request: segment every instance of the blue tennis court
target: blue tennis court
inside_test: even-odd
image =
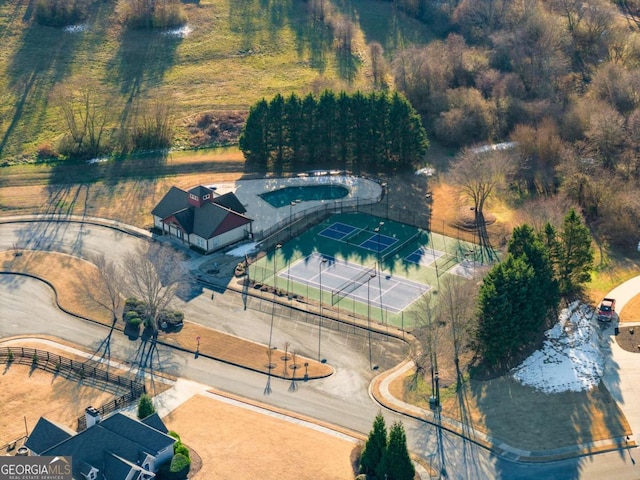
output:
[[[320,232],[319,231],[318,235],[322,236],[336,240],[340,240],[357,230],[357,227],[341,223],[334,223]]]
[[[391,246],[395,244],[398,240],[392,237],[387,236],[377,233],[372,236],[368,239],[361,243],[359,246],[368,250],[377,252],[378,251],[382,252]]]

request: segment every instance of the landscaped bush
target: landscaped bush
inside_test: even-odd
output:
[[[177,454],[181,454],[185,456],[186,458],[190,458],[189,450],[185,445],[180,442],[177,442],[174,446],[174,453]]]
[[[191,460],[181,453],[174,454],[174,456],[169,465],[164,465],[158,473],[158,478],[168,480],[185,480],[190,469]]]
[[[179,442],[181,441],[181,439],[178,433],[172,430],[171,429],[168,433],[168,435],[174,438]],[[175,445],[174,447],[174,453],[175,451]]]

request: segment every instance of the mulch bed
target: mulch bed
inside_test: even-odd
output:
[[[640,353],[640,327],[619,327],[619,333],[615,336],[616,341],[621,348],[627,351],[635,353]]]

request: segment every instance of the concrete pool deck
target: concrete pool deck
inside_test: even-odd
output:
[[[356,176],[344,175],[314,175],[305,177],[279,178],[269,178],[253,180],[241,180],[231,183],[218,183],[207,185],[216,188],[217,193],[222,194],[233,192],[238,198],[247,210],[246,216],[254,220],[253,231],[257,233],[287,219],[292,215],[297,216],[305,210],[318,207],[327,204],[334,204],[342,202],[355,203],[357,199],[360,204],[376,203],[382,196],[382,186],[375,181]],[[313,186],[315,185],[338,185],[346,187],[349,191],[348,196],[338,199],[301,201],[292,206],[288,205],[280,208],[275,208],[258,195],[286,187],[303,186]]]

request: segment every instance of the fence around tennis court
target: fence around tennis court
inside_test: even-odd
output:
[[[259,242],[261,251],[269,251],[279,244],[284,243],[299,235],[314,226],[319,224],[335,213],[359,213],[376,216],[385,219],[408,225],[422,230],[436,233],[468,242],[476,243],[476,233],[447,224],[445,220],[432,215],[429,210],[412,208],[405,205],[399,206],[389,205],[387,191],[384,187],[379,197],[372,199],[363,199],[355,198],[328,202],[295,212],[288,218],[284,219],[270,227],[254,234],[254,240]]]
[[[48,351],[22,347],[2,347],[0,351],[0,363],[12,363],[31,366],[33,368],[38,368],[48,372],[61,375],[68,379],[76,380],[93,379],[107,383],[127,392],[117,397],[111,401],[97,408],[102,416],[124,407],[136,401],[140,396],[146,392],[146,388],[143,383],[131,378],[111,372],[99,363],[89,365],[86,361],[73,360]],[[77,418],[77,432],[86,429],[86,419],[83,415]]]

